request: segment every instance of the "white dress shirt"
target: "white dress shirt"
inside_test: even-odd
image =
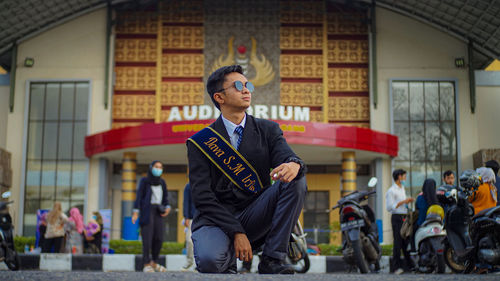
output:
[[[389,189],[386,194],[386,207],[387,211],[393,214],[407,214],[408,212],[406,204],[402,204],[398,207],[396,208],[397,204],[402,201],[406,199],[406,195],[404,186],[401,186],[401,187],[394,183]]]
[[[246,113],[243,119],[240,124],[235,124],[230,121],[227,119],[222,115],[221,115],[223,123],[224,123],[225,127],[230,138],[230,142],[232,146],[236,148],[239,135],[237,132],[235,132],[236,127],[241,126],[244,128],[245,127],[246,119]]]

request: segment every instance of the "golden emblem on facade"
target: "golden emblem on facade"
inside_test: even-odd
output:
[[[255,70],[255,77],[248,79],[256,86],[262,86],[272,81],[275,76],[275,72],[271,63],[263,54],[257,55],[257,43],[255,38],[251,37],[252,47],[248,58],[245,45],[240,45],[237,49],[237,53],[235,56],[234,43],[234,35],[228,39],[228,51],[227,55],[221,54],[214,62],[212,66],[212,72],[223,66],[238,64],[242,66],[244,75],[248,75],[248,68],[250,64]]]

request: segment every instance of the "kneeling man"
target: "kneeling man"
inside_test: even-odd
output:
[[[241,66],[234,65],[220,68],[211,74],[207,82],[207,90],[213,102],[221,110],[221,115],[213,124],[194,135],[187,142],[189,169],[189,178],[193,201],[198,212],[192,223],[194,255],[198,271],[205,273],[236,273],[236,259],[249,262],[252,258],[252,250],[264,244],[263,257],[258,267],[261,274],[292,274],[293,270],[283,263],[286,256],[290,234],[301,212],[306,192],[305,166],[288,145],[278,124],[272,121],[256,118],[245,113],[250,105],[254,87],[243,74]],[[271,186],[271,179],[275,182]]]

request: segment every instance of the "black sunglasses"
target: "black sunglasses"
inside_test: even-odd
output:
[[[236,81],[232,84],[234,85],[229,86],[229,87],[218,90],[215,92],[222,92],[234,86],[238,91],[242,91],[244,86],[251,92],[253,92],[255,88],[253,84],[249,81],[247,81],[243,86],[243,82],[239,81]]]

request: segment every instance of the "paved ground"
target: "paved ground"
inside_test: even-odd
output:
[[[0,280],[18,281],[37,280],[45,280],[56,281],[60,280],[81,281],[108,280],[130,281],[149,280],[174,281],[202,281],[209,280],[218,281],[231,280],[244,281],[273,280],[330,281],[334,280],[351,281],[399,281],[403,280],[428,281],[428,280],[437,281],[476,280],[487,281],[500,280],[500,275],[462,275],[452,274],[434,275],[412,274],[397,275],[383,274],[369,274],[365,275],[355,274],[311,274],[287,276],[248,274],[229,275],[213,274],[183,273],[179,272],[159,273],[123,272],[56,272],[34,271],[24,271],[12,272],[4,271],[0,273]]]

